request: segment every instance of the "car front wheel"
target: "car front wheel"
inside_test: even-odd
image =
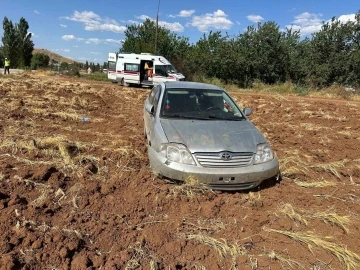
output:
[[[128,87],[130,85],[124,81],[124,78],[122,78],[121,83],[122,86]]]

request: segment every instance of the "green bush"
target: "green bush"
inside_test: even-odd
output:
[[[70,76],[75,76],[80,77],[80,73],[79,68],[75,65],[73,66],[69,69],[69,70],[67,74]]]
[[[49,56],[42,53],[35,53],[32,58],[31,61],[31,69],[35,70],[41,68],[47,68],[49,64],[50,58]]]

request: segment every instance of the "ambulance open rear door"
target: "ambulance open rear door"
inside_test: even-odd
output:
[[[116,53],[109,53],[108,60],[108,79],[114,81],[118,80],[117,79],[116,63],[117,59]]]

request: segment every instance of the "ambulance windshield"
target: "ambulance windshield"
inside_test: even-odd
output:
[[[171,65],[164,65],[164,67],[167,73],[171,74],[176,73],[177,73],[176,69],[170,64]]]

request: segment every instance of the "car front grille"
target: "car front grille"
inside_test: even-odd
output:
[[[231,155],[230,159],[226,160],[225,161],[222,157],[223,152],[218,152],[216,153],[195,153],[195,156],[200,165],[204,167],[219,168],[227,168],[242,167],[247,166],[251,163],[253,155],[253,153],[247,153],[249,152],[241,153],[237,153],[225,152]]]

